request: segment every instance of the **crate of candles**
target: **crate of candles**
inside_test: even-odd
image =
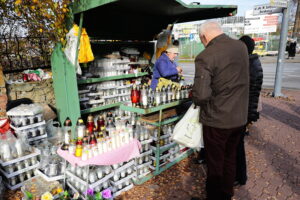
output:
[[[99,192],[110,187],[110,181],[109,181],[113,176],[114,174],[112,168],[109,166],[89,166],[81,167],[73,165],[70,164],[67,168],[66,171],[66,178],[69,186],[77,191],[82,194],[87,190],[87,186],[88,184],[88,188],[94,189],[94,191]]]
[[[111,165],[114,170],[114,174],[110,181],[111,187],[112,185],[112,190],[114,194],[114,198],[115,197],[119,195],[124,191],[126,191],[132,188],[133,186],[132,181],[137,175],[134,169],[136,169],[134,167],[135,161],[133,160],[130,161],[125,163]]]
[[[136,179],[137,178],[140,178],[146,175],[150,172],[149,167],[152,163],[152,159],[151,161],[150,157],[152,153],[152,150],[149,150],[149,151],[142,153],[139,157],[135,159],[135,168],[137,175]]]
[[[123,192],[127,191],[133,188],[134,186],[132,182],[133,181],[130,181],[123,183],[116,186],[117,187],[112,187],[113,196],[114,198],[118,196]]]
[[[27,137],[29,142],[42,139],[47,137],[46,130],[46,125],[42,112],[42,108],[40,105],[36,104],[21,104],[21,105],[14,108],[8,111],[7,114],[9,117],[11,122],[11,126],[17,134],[18,135],[26,136]]]
[[[42,168],[41,166],[40,169],[36,170],[36,174],[37,174],[44,178],[45,180],[50,181],[55,181],[64,179],[65,168],[65,164],[61,159],[59,156],[54,157],[53,155],[48,162],[49,163],[45,164]]]
[[[188,150],[190,149],[187,147],[182,146],[178,145],[175,146],[171,148],[170,148],[169,152],[170,156],[169,157],[169,161],[172,162],[183,155],[183,154]]]
[[[21,188],[21,190],[24,196],[22,200],[39,199],[59,199],[63,192],[63,186],[57,181],[48,181],[39,176],[36,177],[31,179],[31,181],[27,181]]]
[[[38,168],[39,166],[40,155],[40,151],[37,149],[24,144],[21,139],[16,139],[11,136],[1,141],[0,148],[1,150],[0,171],[4,178],[4,184],[8,186],[9,188],[13,190],[22,186],[25,180],[31,179],[34,175],[34,170]]]

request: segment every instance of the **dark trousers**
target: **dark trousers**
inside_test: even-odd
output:
[[[233,185],[235,180],[236,168],[236,152],[240,137],[241,133],[244,129],[244,126],[230,129],[222,129],[210,127],[204,125],[203,128],[204,143],[206,156],[205,155],[208,169],[206,186],[207,196],[207,200],[229,200],[233,195]]]
[[[241,133],[241,135],[240,140],[237,148],[237,152],[236,175],[236,181],[241,185],[245,185],[247,180],[247,175],[246,158],[245,152],[244,139],[245,135],[245,131]]]

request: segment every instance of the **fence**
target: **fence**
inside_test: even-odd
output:
[[[46,68],[50,68],[50,60],[51,50],[53,49],[53,45],[48,38],[38,37],[0,37],[0,64],[3,68],[4,73],[20,72],[27,69]]]

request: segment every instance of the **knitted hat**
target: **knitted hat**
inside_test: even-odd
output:
[[[178,54],[179,52],[179,51],[178,47],[177,47],[173,45],[169,45],[166,50],[166,52],[174,53]]]
[[[253,51],[255,46],[255,42],[254,41],[250,36],[246,35],[244,36],[243,36],[238,40],[240,40],[246,45],[248,50],[248,54],[252,54]]]

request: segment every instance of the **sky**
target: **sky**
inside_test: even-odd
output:
[[[254,5],[268,4],[271,1],[269,0],[181,0],[184,2],[188,4],[192,2],[199,2],[204,5],[207,4],[207,5],[211,4],[216,5],[237,5],[238,7],[238,11],[237,15],[240,16],[244,16],[246,10],[248,10],[252,9]]]

